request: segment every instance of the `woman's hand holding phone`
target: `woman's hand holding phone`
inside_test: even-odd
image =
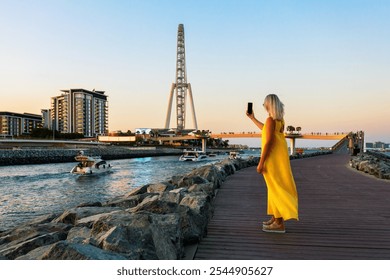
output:
[[[253,108],[253,103],[249,102],[248,103],[246,115],[251,119],[255,118],[254,117]]]

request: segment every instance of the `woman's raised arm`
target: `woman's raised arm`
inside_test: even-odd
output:
[[[256,119],[253,112],[251,113],[253,114],[249,114],[248,111],[246,114],[254,123],[260,130],[262,130],[264,126],[264,123],[263,123]]]

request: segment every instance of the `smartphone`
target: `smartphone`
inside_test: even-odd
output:
[[[252,114],[253,112],[253,103],[252,102],[248,102],[247,111],[248,114]]]

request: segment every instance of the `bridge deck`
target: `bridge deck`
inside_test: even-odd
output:
[[[324,134],[326,133],[316,135],[314,134],[293,134],[285,133],[285,137],[288,138],[292,138],[310,140],[340,140],[349,135],[347,134]],[[233,138],[261,138],[262,135],[260,131],[260,133],[255,133],[251,134],[247,133],[222,134],[210,134],[211,138],[222,138],[226,139]]]
[[[347,165],[349,155],[329,155],[292,161],[292,166],[299,193],[300,213],[300,222],[287,221],[287,233],[283,235],[265,233],[261,231],[260,221],[266,220],[266,187],[263,178],[256,174],[255,168],[245,169],[228,178],[220,190],[215,201],[216,207],[214,216],[208,227],[208,236],[201,241],[196,252],[195,259],[390,259],[390,183],[385,181],[369,177],[350,169]]]
[[[286,133],[285,136],[286,138],[290,138],[310,140],[340,140],[346,137],[349,134],[323,134],[319,135],[305,134],[290,134]],[[262,134],[260,133],[235,133],[233,134],[211,134],[210,137],[213,138],[231,139],[232,138],[261,138]],[[192,135],[185,135],[179,136],[174,135],[170,136],[163,136],[152,138],[153,140],[158,141],[177,141],[188,140],[199,139],[199,137]]]

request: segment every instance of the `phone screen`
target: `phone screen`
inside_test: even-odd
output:
[[[248,114],[252,114],[253,112],[253,103],[249,102],[248,101],[248,105],[247,110]]]

